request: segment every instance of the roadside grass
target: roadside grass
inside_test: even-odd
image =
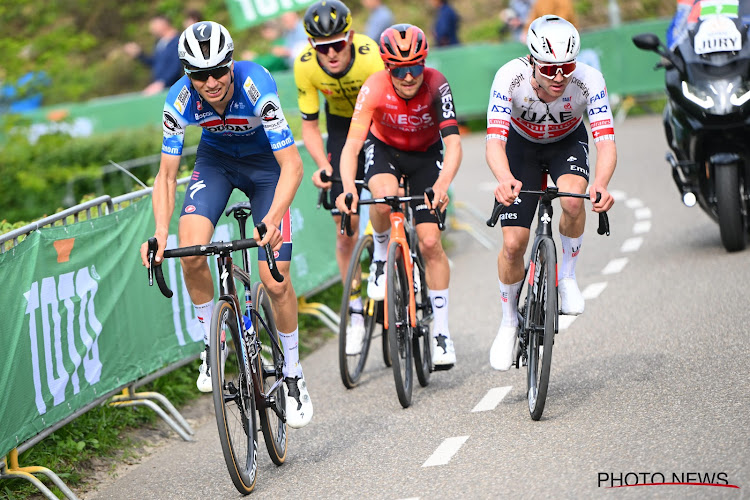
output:
[[[19,466],[42,466],[53,470],[72,491],[87,489],[92,474],[103,467],[113,469],[118,463],[137,461],[147,443],[132,437],[133,431],[156,424],[158,420],[154,412],[143,407],[115,408],[106,403],[87,412],[52,434],[19,456]],[[140,388],[141,391],[154,391],[165,395],[178,410],[202,395],[195,387],[197,361],[173,371]],[[335,336],[318,318],[307,315],[299,315],[300,339],[300,353],[303,358],[329,339]],[[22,500],[41,497],[39,491],[25,479],[0,480],[0,498],[11,500]],[[309,298],[308,302],[322,302],[335,311],[339,310],[342,286],[339,282]],[[43,476],[38,476],[59,498],[64,498],[62,492]],[[174,439],[180,439],[175,433]]]

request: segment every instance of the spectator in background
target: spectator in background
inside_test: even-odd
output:
[[[526,44],[526,36],[531,22],[536,19],[545,15],[551,14],[562,18],[573,24],[577,29],[578,25],[575,13],[572,0],[536,0],[526,18],[526,23],[521,34],[521,41]]]
[[[289,11],[282,14],[280,18],[283,34],[282,36],[283,44],[275,53],[279,56],[284,58],[288,67],[293,67],[295,58],[308,44],[308,37],[301,18],[296,12]]]
[[[195,9],[190,9],[185,12],[184,17],[183,24],[183,28],[186,29],[190,26],[204,19],[201,12]]]
[[[534,0],[510,0],[508,8],[501,10],[499,17],[502,24],[500,30],[501,38],[508,32],[516,41],[520,41],[525,34],[524,30],[528,17],[530,11],[534,3]]]
[[[261,29],[261,36],[266,40],[270,42],[270,51],[260,54],[250,50],[242,52],[242,58],[246,60],[251,60],[263,66],[271,72],[282,71],[290,69],[287,63],[286,54],[286,50],[284,46],[284,41],[281,37],[281,29],[276,21],[272,20],[266,22]]]
[[[436,11],[436,15],[433,30],[433,34],[435,38],[437,46],[445,46],[458,45],[459,43],[457,32],[458,34],[459,17],[454,9],[448,4],[448,0],[430,0],[433,7]]]
[[[179,33],[164,15],[156,15],[149,21],[149,31],[156,38],[156,42],[153,54],[149,56],[143,53],[142,49],[136,42],[129,42],[124,47],[125,52],[131,57],[137,59],[151,68],[151,82],[143,91],[143,95],[152,95],[168,88],[183,76],[184,72],[178,56],[177,48],[179,39]]]
[[[393,14],[389,8],[383,4],[381,0],[361,0],[362,6],[366,8],[370,13],[364,29],[364,34],[376,42],[380,41],[380,36],[383,31],[394,24]]]

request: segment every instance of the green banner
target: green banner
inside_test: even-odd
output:
[[[151,198],[147,197],[118,212],[79,223],[37,230],[12,250],[0,255],[0,300],[7,319],[0,324],[0,438],[0,456],[103,395],[177,361],[196,354],[202,349],[203,333],[184,285],[178,259],[167,259],[164,264],[165,279],[175,295],[170,299],[163,297],[156,286],[149,288],[139,252],[140,244],[154,232]],[[293,234],[292,282],[298,294],[316,288],[339,274],[334,254],[335,236],[331,214],[314,209],[318,194],[309,179],[315,165],[304,150],[305,178],[291,209]],[[214,241],[239,238],[239,230],[235,219],[222,216],[216,227]],[[170,229],[167,248],[176,248],[178,218],[175,214]],[[256,250],[251,250],[254,280],[258,280]],[[229,202],[247,201],[242,193],[236,190]],[[184,193],[178,193],[176,208],[181,207]],[[210,265],[215,275],[215,258],[210,258]],[[241,263],[239,252],[234,258]]]
[[[241,29],[253,26],[275,18],[288,11],[298,11],[305,8],[317,0],[225,0],[234,27]]]

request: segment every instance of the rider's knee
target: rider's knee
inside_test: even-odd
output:
[[[420,240],[420,249],[424,258],[430,260],[439,257],[443,252],[442,244],[441,242],[440,235],[434,235],[430,234],[430,235],[423,236]]]
[[[291,282],[287,274],[283,282],[279,283],[272,277],[268,279],[263,280],[264,287],[269,295],[273,301],[277,301],[286,295],[291,287]]]
[[[510,261],[514,261],[519,259],[523,259],[528,241],[526,238],[514,238],[506,237],[503,241],[502,253],[506,260]]]
[[[563,211],[567,216],[572,217],[580,217],[584,210],[584,200],[579,198],[561,198],[561,207]]]
[[[195,272],[203,266],[206,265],[206,257],[201,255],[196,256],[189,256],[180,258],[181,267],[184,274],[189,275]]]

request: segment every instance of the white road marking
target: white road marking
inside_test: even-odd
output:
[[[650,209],[646,207],[642,207],[644,208],[639,208],[635,210],[635,217],[640,220],[643,219],[650,219],[652,215],[652,213]]]
[[[627,196],[625,192],[620,190],[612,190],[614,191],[610,191],[610,195],[617,201],[626,200]]]
[[[585,300],[596,299],[607,286],[607,282],[599,282],[597,283],[593,283],[587,286],[582,292],[582,294]]]
[[[460,448],[469,437],[470,436],[459,436],[445,439],[435,451],[421,467],[426,467],[444,465],[450,461],[452,457]]]
[[[643,205],[642,201],[640,199],[636,198],[630,198],[625,201],[625,205],[629,208],[633,209],[642,207]]]
[[[621,247],[620,251],[624,253],[629,252],[633,252],[638,250],[643,242],[643,237],[634,237],[626,240]]]
[[[628,258],[617,258],[619,259],[614,259],[609,262],[606,267],[602,270],[602,274],[615,274],[621,272],[624,268],[628,262]]]
[[[566,315],[558,315],[558,327],[559,331],[566,330],[575,320],[578,316]]]
[[[635,223],[633,227],[633,233],[636,234],[640,234],[649,232],[651,228],[651,222],[647,220],[643,221],[640,221]]]
[[[505,387],[498,387],[490,389],[482,399],[472,410],[472,412],[476,412],[494,410],[504,397],[509,393],[513,386],[507,386]]]

